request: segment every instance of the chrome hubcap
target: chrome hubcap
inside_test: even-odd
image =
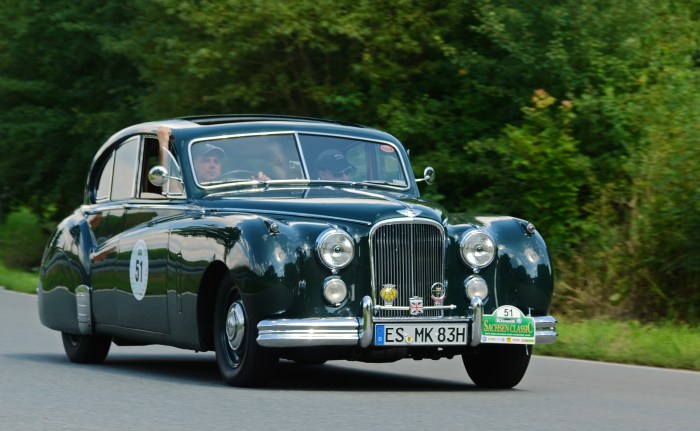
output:
[[[245,317],[242,305],[238,302],[234,302],[230,307],[227,314],[225,332],[226,330],[227,341],[232,350],[238,350],[241,346],[244,337],[245,329]]]

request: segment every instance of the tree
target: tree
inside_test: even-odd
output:
[[[129,62],[102,49],[104,39],[119,34],[120,24],[129,19],[129,3],[90,1],[33,1],[19,2],[2,1],[0,8],[0,122],[5,126],[0,148],[3,156],[0,160],[0,220],[19,205],[28,206],[42,216],[54,214],[58,219],[81,203],[85,177],[95,150],[117,128],[127,124],[133,119],[130,109],[140,79]]]

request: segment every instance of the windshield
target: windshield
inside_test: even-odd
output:
[[[204,187],[210,187],[250,181],[288,181],[301,180],[315,182],[346,182],[370,184],[401,188],[408,186],[403,166],[396,147],[388,143],[376,142],[353,138],[322,135],[286,133],[267,135],[243,136],[194,142],[191,146],[192,167],[198,184]]]

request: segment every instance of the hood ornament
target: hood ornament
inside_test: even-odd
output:
[[[422,213],[422,211],[415,209],[412,205],[408,204],[406,204],[406,208],[405,208],[401,210],[397,210],[397,212],[405,216],[410,217],[415,217]]]
[[[440,282],[435,282],[431,287],[431,298],[435,305],[441,305],[445,299],[447,291],[446,287]]]

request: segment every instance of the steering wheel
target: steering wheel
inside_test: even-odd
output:
[[[217,179],[217,181],[226,180],[236,179],[251,180],[257,179],[257,174],[252,171],[240,169],[236,169],[224,173],[220,175]]]

